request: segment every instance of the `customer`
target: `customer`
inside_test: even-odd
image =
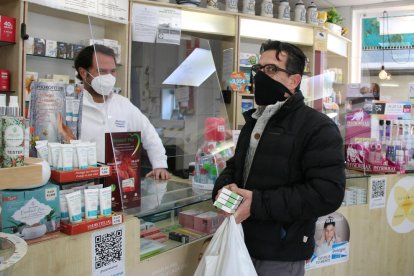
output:
[[[116,80],[116,68],[115,55],[112,49],[105,46],[96,44],[96,45],[85,47],[77,56],[75,60],[75,67],[77,71],[77,78],[83,82],[84,86],[84,94],[82,110],[81,140],[90,141],[96,141],[98,150],[98,161],[104,162],[105,132],[114,132],[141,131],[141,139],[144,147],[147,151],[153,170],[145,176],[163,180],[171,178],[166,168],[167,168],[167,159],[162,142],[154,128],[146,116],[126,98],[120,95],[112,93]]]
[[[312,256],[314,249],[315,223],[318,217],[331,213],[339,207],[343,199],[345,182],[342,138],[335,123],[325,115],[305,105],[303,96],[299,89],[305,64],[306,57],[299,48],[291,44],[277,41],[268,41],[261,46],[259,64],[253,65],[255,98],[258,108],[244,113],[246,123],[240,134],[234,156],[227,162],[227,166],[217,179],[212,195],[215,199],[221,188],[225,187],[243,196],[244,199],[235,214],[236,223],[242,223],[246,245],[259,275],[304,275],[304,261]]]

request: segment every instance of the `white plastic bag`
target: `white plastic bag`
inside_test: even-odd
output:
[[[196,276],[252,276],[257,274],[244,242],[244,236],[241,224],[236,224],[234,216],[227,217],[217,230],[206,250],[194,274]]]

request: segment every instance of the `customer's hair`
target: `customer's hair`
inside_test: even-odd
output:
[[[92,67],[94,54],[95,52],[110,56],[112,56],[115,62],[116,62],[115,54],[113,50],[110,48],[106,46],[99,44],[94,44],[96,45],[91,45],[86,47],[81,50],[75,58],[75,68],[77,72],[76,76],[79,80],[83,80],[82,79],[79,72],[79,68],[81,67],[85,69],[90,69],[88,68]]]
[[[287,55],[286,70],[294,74],[298,74],[303,75],[305,65],[306,57],[302,50],[296,46],[285,42],[268,40],[261,45],[260,53],[262,54],[265,51],[272,50],[276,50],[276,60],[280,60],[279,56],[281,52],[285,52]]]

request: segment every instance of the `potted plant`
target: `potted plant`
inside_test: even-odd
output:
[[[343,22],[343,18],[335,8],[332,8],[327,11],[327,19],[325,25],[329,30],[339,35],[341,35],[342,27],[339,25]]]

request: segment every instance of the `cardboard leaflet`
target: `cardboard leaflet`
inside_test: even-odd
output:
[[[112,167],[112,175],[106,178],[104,182],[104,187],[112,186],[112,209],[115,211],[120,211],[132,208],[139,207],[141,202],[141,186],[140,179],[141,157],[141,139],[140,132],[121,132],[117,133],[105,133],[105,163]]]

